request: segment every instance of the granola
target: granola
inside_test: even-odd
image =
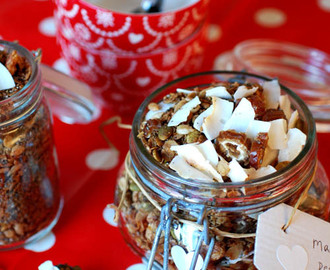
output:
[[[222,164],[215,164],[214,168],[223,169],[223,159],[229,163],[233,160],[237,161],[243,169],[257,169],[270,165],[275,168],[278,162],[277,157],[266,165],[263,158],[267,155],[266,149],[268,146],[277,151],[287,148],[287,133],[289,121],[279,103],[275,106],[264,96],[264,88],[260,84],[254,83],[241,84],[225,82],[206,89],[200,89],[196,88],[192,90],[179,89],[175,92],[165,96],[161,102],[149,104],[147,115],[140,128],[139,137],[150,154],[159,162],[171,168],[177,166],[171,166],[176,157],[180,155],[177,145],[182,146],[188,144],[200,144],[206,141],[211,141],[217,154],[221,157],[217,162]],[[281,125],[283,120],[284,132],[283,137],[279,137],[276,128],[271,129],[271,125]],[[192,157],[185,160],[193,167],[195,162]],[[299,118],[297,118],[290,129],[295,128]],[[163,104],[172,105],[161,111]],[[224,180],[235,181],[226,175]],[[284,145],[277,146],[281,138]],[[211,172],[201,169],[206,175]],[[216,180],[214,174],[211,179]],[[293,113],[290,107],[288,112]],[[297,151],[293,156],[299,155]],[[218,171],[221,175],[224,171]],[[304,146],[302,142],[300,149]],[[181,172],[177,171],[181,176]]]

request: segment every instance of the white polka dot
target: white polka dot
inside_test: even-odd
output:
[[[215,42],[219,40],[222,34],[222,30],[221,30],[220,26],[213,24],[211,24],[208,28],[207,34],[207,38],[209,42]]]
[[[103,211],[103,217],[106,222],[111,225],[115,227],[117,227],[118,223],[114,221],[115,211],[114,209],[108,206],[107,205]]]
[[[59,270],[59,268],[53,265],[52,261],[48,260],[46,261],[40,265],[39,264],[38,270]]]
[[[146,265],[141,263],[140,264],[136,264],[131,266],[126,269],[127,270],[144,270],[146,269]]]
[[[39,30],[43,35],[51,37],[55,36],[56,32],[56,28],[54,19],[53,17],[49,17],[44,19],[39,23]]]
[[[39,240],[39,241],[28,244],[24,247],[25,249],[30,250],[36,252],[43,252],[48,250],[52,248],[54,245],[56,241],[56,239],[55,235],[51,232],[46,235],[46,236]]]
[[[119,158],[119,153],[117,150],[113,149],[97,149],[88,154],[86,158],[86,163],[89,168],[93,170],[108,170],[113,168],[118,164]]]
[[[60,58],[53,63],[53,67],[57,70],[62,72],[68,75],[70,75],[70,68],[66,60],[62,58]]]
[[[256,22],[261,26],[273,28],[274,27],[278,27],[284,24],[286,20],[286,16],[284,12],[278,9],[272,8],[263,8],[265,9],[260,9],[260,10],[256,12],[255,17]]]
[[[318,0],[318,4],[321,9],[325,11],[330,12],[330,0]]]

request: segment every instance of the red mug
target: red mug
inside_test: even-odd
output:
[[[104,106],[109,107],[115,111],[123,115],[132,115],[146,96],[165,83],[182,76],[199,71],[202,66],[206,40],[206,36],[207,24],[202,24],[196,31],[185,40],[170,48],[159,50],[151,53],[141,54],[117,54],[108,50],[101,50],[82,47],[80,44],[68,39],[61,33],[57,34],[58,42],[61,48],[64,59],[68,62],[72,75],[78,79],[83,81],[90,85],[96,98]]]
[[[209,0],[179,0],[165,1],[176,3],[177,8],[163,12],[143,14],[119,12],[102,7],[83,0],[54,0],[55,4],[55,17],[58,29],[68,40],[73,40],[82,47],[100,50],[107,49],[119,54],[136,53],[148,53],[160,49],[171,47],[184,40],[197,30],[206,17]],[[115,6],[117,2],[124,2],[117,0],[113,0],[109,6]],[[128,1],[131,3],[135,1]]]

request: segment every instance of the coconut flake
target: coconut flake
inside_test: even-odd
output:
[[[199,170],[195,168],[188,164],[186,160],[183,157],[179,156],[175,156],[169,165],[169,167],[175,171],[183,178],[188,179],[192,179],[204,181],[213,182],[213,178],[203,173]]]
[[[279,162],[287,161],[291,161],[300,153],[306,142],[306,140],[307,136],[300,130],[296,128],[292,128],[291,130],[290,128],[287,134],[288,141],[287,146],[285,149],[281,149],[279,152],[278,159]]]
[[[289,99],[288,95],[281,95],[279,101],[279,105],[281,110],[282,109],[285,115],[287,120],[289,120],[291,116],[292,112],[290,99]]]
[[[202,131],[202,126],[205,118],[209,116],[212,113],[213,109],[213,105],[212,105],[204,111],[199,115],[198,115],[193,124],[193,126],[196,130],[201,131]]]
[[[229,166],[230,170],[228,174],[227,175],[231,180],[233,182],[238,182],[245,181],[248,177],[247,173],[244,170],[238,162],[234,159],[233,160],[229,162]]]
[[[159,119],[163,114],[165,112],[171,108],[173,108],[175,104],[173,103],[165,103],[162,101],[158,104],[160,108],[160,109],[155,111],[149,110],[145,117],[146,121],[150,120],[151,119]]]
[[[254,87],[250,89],[249,89],[244,85],[240,85],[242,86],[239,86],[233,96],[235,100],[235,101],[242,98],[247,97],[253,94],[254,93],[258,90],[258,87]]]
[[[270,121],[271,125],[268,135],[269,136],[268,145],[270,148],[275,149],[283,149],[287,147],[287,134],[286,136],[287,128],[287,121],[284,119],[275,119],[277,120]]]
[[[221,176],[215,169],[212,164],[217,164],[218,156],[214,157],[214,152],[216,153],[214,146],[210,147],[209,143],[213,144],[210,141],[205,143],[205,144],[201,146],[196,144],[187,144],[170,147],[172,151],[176,151],[178,155],[184,158],[188,164],[201,171],[205,174],[210,176],[217,180],[217,181],[221,182],[223,181]],[[211,153],[206,152],[211,150]]]
[[[241,99],[241,100],[229,119],[225,124],[223,130],[230,130],[230,129],[234,130],[238,132],[246,132],[247,128],[251,121],[253,121],[255,116],[255,112],[250,101],[245,98]]]
[[[13,88],[14,86],[15,88],[15,83],[13,78],[11,74],[5,66],[0,62],[0,90],[4,90]]]
[[[256,172],[256,169],[252,167],[244,169],[245,172],[248,176],[247,180],[248,179],[253,179],[254,176]]]
[[[192,93],[196,93],[196,91],[190,90],[179,88],[178,88],[175,90],[179,93],[183,93],[188,95]]]
[[[279,150],[273,149],[267,146],[265,150],[263,160],[261,166],[261,167],[265,167],[271,164],[275,161],[278,156],[278,154]]]
[[[200,144],[196,145],[196,146],[203,155],[205,159],[206,159],[214,166],[216,166],[219,160],[218,153],[217,153],[213,144],[210,140],[206,140],[206,141]]]
[[[258,133],[268,133],[270,128],[271,124],[270,122],[256,120],[252,120],[249,124],[247,130],[246,129],[246,134],[248,138],[253,139],[257,137]]]
[[[197,95],[196,97],[191,100],[185,104],[175,113],[174,114],[168,124],[168,126],[176,126],[181,123],[186,121],[189,115],[191,110],[201,103]]]
[[[273,173],[277,171],[276,170],[273,166],[269,165],[265,167],[260,167],[259,169],[255,170],[256,169],[252,170],[248,169],[248,170],[249,171],[245,170],[248,174],[249,175],[248,179],[254,179],[262,177]]]
[[[295,127],[297,122],[299,118],[299,114],[297,110],[295,110],[291,115],[291,116],[288,123],[288,129],[296,128]]]
[[[227,91],[226,87],[222,86],[216,86],[218,87],[211,88],[208,90],[206,90],[206,96],[209,97],[216,97],[226,99],[231,99],[232,97],[228,91]]]
[[[214,97],[212,98],[213,108],[212,113],[207,117],[204,120],[204,122],[202,126],[203,130],[203,132],[207,138],[207,139],[211,140],[217,137],[227,121],[231,117],[234,105],[233,102],[228,101],[224,99]]]
[[[265,98],[265,104],[267,109],[277,109],[279,104],[280,94],[281,90],[278,80],[271,80],[273,81],[268,81],[263,84],[263,90],[264,88],[263,94]]]

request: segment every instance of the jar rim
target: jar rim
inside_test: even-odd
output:
[[[17,43],[4,40],[0,40],[0,50],[5,49],[10,49],[8,48],[15,50],[22,56],[26,59],[31,67],[31,75],[27,83],[18,91],[8,98],[5,99],[0,101],[0,105],[5,103],[11,100],[13,100],[17,99],[29,89],[31,85],[35,80],[37,76],[38,72],[38,67],[34,57],[32,53],[24,47]]]
[[[138,158],[143,159],[143,161],[154,168],[160,168],[165,176],[178,183],[188,186],[223,189],[228,188],[242,188],[248,184],[251,187],[260,184],[265,184],[273,182],[277,178],[281,177],[287,173],[293,168],[303,161],[303,159],[311,150],[315,146],[316,136],[316,129],[314,120],[310,111],[307,106],[300,97],[284,85],[280,84],[281,89],[292,98],[303,112],[306,120],[307,128],[306,136],[307,136],[306,144],[296,158],[283,168],[271,174],[251,180],[238,182],[204,182],[193,179],[186,179],[181,177],[174,171],[168,168],[154,159],[146,149],[141,141],[138,137],[139,129],[141,123],[145,115],[148,104],[163,91],[169,87],[190,78],[207,75],[219,75],[223,74],[227,75],[246,76],[266,81],[272,80],[272,78],[250,73],[238,71],[205,71],[207,72],[194,73],[174,80],[162,86],[149,95],[142,103],[135,114],[132,125],[131,138],[136,147],[139,149],[139,153]]]
[[[7,113],[11,116],[6,120],[0,123],[1,128],[19,121],[22,117],[26,117],[32,113],[34,109],[41,99],[42,91],[40,85],[41,80],[40,76],[40,72],[37,61],[39,56],[36,51],[35,55],[24,47],[14,42],[4,40],[0,40],[0,50],[16,50],[20,56],[24,57],[30,66],[31,68],[31,73],[30,77],[24,86],[18,91],[9,97],[0,101],[0,106],[5,106],[10,103],[13,103],[12,109]]]

